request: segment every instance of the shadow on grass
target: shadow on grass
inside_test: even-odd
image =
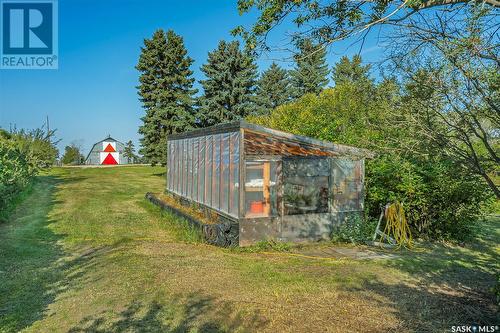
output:
[[[167,305],[163,305],[156,301],[145,304],[137,301],[130,304],[117,317],[121,319],[113,321],[108,320],[105,313],[100,316],[84,318],[76,327],[69,330],[70,333],[107,333],[128,331],[133,332],[171,332],[176,333],[187,332],[193,329],[199,332],[233,332],[238,330],[243,331],[257,331],[266,325],[266,321],[256,313],[251,319],[243,320],[241,316],[234,316],[230,305],[217,303],[212,297],[203,296],[199,293],[193,293],[183,297],[174,297]]]
[[[412,285],[405,283],[390,284],[376,279],[364,281],[362,288],[349,288],[348,291],[361,294],[368,303],[375,307],[389,307],[396,318],[401,321],[402,330],[416,332],[450,332],[453,325],[471,325],[475,324],[486,325],[497,325],[499,321],[496,305],[491,297],[487,292],[465,287],[453,288],[446,285],[432,285],[423,282]]]
[[[495,245],[499,243],[498,236],[499,220],[493,224],[484,224],[483,233],[475,242],[466,248],[456,246],[437,244],[423,244],[427,251],[419,252],[404,251],[399,258],[388,261],[386,265],[406,273],[412,278],[410,282],[404,283],[399,282],[392,284],[377,278],[364,281],[361,288],[351,288],[349,291],[362,293],[371,303],[388,306],[394,309],[396,317],[404,322],[404,327],[419,332],[450,331],[452,325],[498,325],[500,321],[499,309],[493,290],[499,270],[498,256],[494,249]]]
[[[166,176],[166,172],[162,172],[160,173],[154,173],[153,176],[162,177],[162,178]]]
[[[59,203],[54,196],[56,186],[64,182],[77,182],[83,180],[74,178],[63,179],[52,176],[39,176],[36,180],[32,191],[14,210],[6,223],[0,225],[0,332],[16,332],[43,318],[48,305],[54,301],[58,294],[67,289],[73,279],[78,279],[84,272],[80,272],[68,277],[67,271],[76,265],[81,265],[83,261],[90,260],[89,256],[72,260],[65,258],[66,255],[58,242],[64,236],[55,234],[48,226],[55,221],[50,219],[49,214],[55,204]]]

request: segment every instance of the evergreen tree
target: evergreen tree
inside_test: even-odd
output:
[[[291,71],[292,84],[293,84],[295,97],[300,97],[308,93],[312,93],[319,94],[328,83],[328,66],[326,62],[326,50],[322,47],[318,45],[314,45],[311,40],[305,39],[300,41],[297,45],[299,52],[294,56],[296,65],[294,70]]]
[[[289,101],[291,97],[291,84],[288,73],[285,69],[280,68],[274,61],[269,68],[269,69],[262,73],[257,85],[257,102],[261,110],[261,113],[268,113],[275,108]]]
[[[362,58],[358,55],[354,55],[351,61],[347,56],[343,56],[337,64],[333,67],[332,72],[332,78],[336,85],[345,83],[360,84],[365,84],[371,81],[369,77],[370,65],[362,65]]]
[[[139,129],[139,133],[143,135],[141,142],[142,149],[140,151],[151,164],[166,164],[166,140],[168,135],[191,129],[194,123],[194,113],[193,109],[194,101],[193,95],[197,92],[193,87],[194,80],[190,67],[194,61],[187,54],[182,37],[170,30],[166,33],[160,29],[154,33],[152,39],[144,39],[144,45],[141,49],[141,54],[136,68],[141,72],[139,79],[140,83],[138,87],[140,99],[147,114],[142,118],[143,124]]]
[[[198,119],[202,126],[208,126],[223,122],[235,120],[243,118],[255,111],[254,96],[255,88],[257,67],[254,62],[253,58],[240,50],[239,42],[235,41],[231,42],[220,41],[217,49],[208,53],[208,62],[201,67],[207,79],[200,82],[204,90],[204,95],[199,98],[199,114]]]
[[[133,143],[130,139],[125,145],[124,152],[124,157],[126,157],[128,163],[135,163],[135,161],[137,157],[135,154],[135,148]]]

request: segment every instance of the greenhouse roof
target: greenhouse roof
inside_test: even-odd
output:
[[[243,120],[238,121],[219,124],[206,128],[202,128],[186,132],[175,134],[168,136],[168,140],[174,140],[199,137],[209,135],[233,132],[242,129],[252,132],[256,132],[267,136],[288,141],[292,141],[301,144],[312,145],[322,149],[342,154],[360,156],[369,158],[373,158],[375,154],[369,150],[345,145],[338,144],[327,141],[320,140],[308,137],[289,133],[249,123]]]

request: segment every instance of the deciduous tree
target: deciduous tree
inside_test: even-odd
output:
[[[63,155],[61,159],[62,164],[73,165],[78,165],[83,163],[84,157],[81,152],[81,149],[75,144],[73,143],[65,147],[65,150]]]
[[[500,8],[500,1],[496,0],[469,1],[463,0],[398,0],[394,1],[378,0],[365,0],[355,1],[333,0],[324,1],[312,0],[289,1],[277,0],[238,0],[238,7],[240,14],[250,12],[255,10],[258,14],[257,19],[249,29],[241,26],[234,29],[232,33],[242,35],[250,48],[263,51],[282,50],[294,41],[312,38],[320,45],[324,47],[338,41],[351,38],[362,42],[372,28],[395,25],[403,27],[409,25],[409,20],[415,17],[425,17],[430,20],[437,10],[443,10],[450,13],[457,12],[467,6],[476,5],[496,9]],[[272,29],[281,24],[288,24],[295,25],[296,29],[288,34],[289,39],[281,36],[279,45],[271,45],[269,42]]]
[[[427,138],[429,144],[434,146],[436,152],[453,159],[457,163],[472,173],[482,177],[496,197],[500,199],[500,190],[491,176],[500,171],[500,63],[498,59],[499,46],[491,43],[497,38],[498,25],[495,15],[490,10],[479,7],[471,7],[463,12],[460,19],[451,20],[446,12],[436,13],[439,22],[433,22],[411,19],[412,25],[398,32],[398,39],[393,41],[391,57],[392,67],[406,82],[406,96],[405,103],[409,112],[407,116],[414,131]]]

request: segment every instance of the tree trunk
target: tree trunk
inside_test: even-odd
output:
[[[488,185],[494,193],[497,199],[500,199],[500,191],[499,189],[493,181],[486,173],[482,173],[481,176],[484,178]]]

